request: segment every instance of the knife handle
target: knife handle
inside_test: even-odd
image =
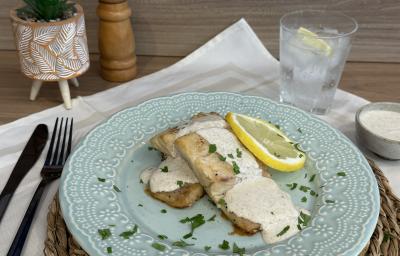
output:
[[[49,180],[42,179],[27,209],[23,219],[15,236],[12,244],[6,256],[17,256],[21,255],[22,250],[33,219],[38,205],[45,188],[46,184],[48,184]]]
[[[10,188],[14,186],[14,182],[9,179],[6,185],[0,195],[0,223],[5,213],[9,203],[12,197],[14,192],[14,191]]]

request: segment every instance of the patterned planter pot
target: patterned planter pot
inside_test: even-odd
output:
[[[67,80],[70,79],[77,85],[76,77],[84,73],[89,68],[89,56],[83,10],[81,6],[76,3],[75,7],[77,11],[75,16],[65,20],[50,22],[35,22],[23,20],[17,16],[16,9],[10,11],[16,47],[20,62],[22,72],[28,77],[34,80],[31,92],[31,100],[35,99],[40,88],[42,81],[59,81],[60,87],[66,107],[71,108],[68,84]]]

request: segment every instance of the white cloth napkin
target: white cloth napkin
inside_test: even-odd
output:
[[[79,97],[73,100],[73,110],[67,111],[61,105],[26,117],[0,127],[0,190],[4,187],[13,167],[36,124],[43,123],[48,124],[51,131],[55,117],[62,116],[73,117],[75,121],[74,140],[74,145],[94,126],[116,112],[124,108],[136,105],[150,98],[187,91],[227,91],[266,97],[277,100],[278,94],[279,62],[271,56],[244,19],[241,19],[188,56],[172,66],[155,73],[102,92],[86,97]],[[45,153],[21,183],[16,192],[0,225],[0,256],[6,254],[33,194],[40,180],[40,170],[44,161]],[[328,115],[320,117],[340,130],[353,141],[355,141],[354,120],[355,112],[368,101],[343,91],[339,90],[336,95],[332,110]],[[45,193],[31,228],[23,253],[30,256],[43,255],[44,242],[46,235],[48,206],[53,198],[58,186],[57,180]],[[386,161],[378,158],[368,153],[380,166],[389,180],[397,195],[400,195],[400,174],[399,161]],[[80,86],[91,86],[83,84]]]

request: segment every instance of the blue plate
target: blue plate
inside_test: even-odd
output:
[[[63,215],[69,230],[85,251],[92,255],[116,255],[231,255],[233,243],[246,248],[247,255],[357,255],[368,242],[377,222],[380,207],[378,188],[374,175],[366,160],[357,148],[341,133],[316,117],[296,108],[274,102],[265,98],[222,92],[216,93],[188,93],[153,99],[134,107],[129,108],[117,113],[91,131],[80,143],[71,155],[63,171],[60,188],[60,202]],[[148,148],[148,139],[158,132],[187,120],[196,113],[213,111],[224,115],[229,111],[246,114],[268,120],[279,125],[290,138],[300,143],[308,156],[304,169],[293,173],[283,173],[272,171],[273,179],[286,191],[291,195],[293,201],[297,206],[308,209],[313,217],[309,226],[296,235],[277,244],[266,245],[259,234],[251,236],[241,236],[229,234],[233,229],[231,223],[221,217],[219,211],[205,197],[189,209],[174,209],[148,196],[139,180],[140,172],[147,167],[159,165],[160,159],[159,153]],[[189,225],[180,223],[181,219],[193,216],[200,213],[207,219],[216,214],[215,221],[208,221],[194,232],[195,240],[191,238],[185,240],[190,246],[182,248],[173,246],[173,242],[178,241],[190,231]],[[218,245],[227,240],[230,244],[230,250],[221,250]],[[133,230],[136,224],[138,228],[134,235],[120,236],[124,232]],[[298,187],[292,190],[286,184],[298,183]],[[310,188],[305,192],[299,189],[301,185]],[[205,253],[204,246],[212,246],[209,251]],[[307,203],[301,200],[304,196],[308,198]],[[169,238],[160,239],[160,234]],[[103,230],[103,236],[99,235],[99,230]],[[310,195],[312,189],[317,195]]]

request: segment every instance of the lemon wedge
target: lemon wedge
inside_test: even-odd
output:
[[[318,50],[327,56],[331,56],[332,52],[332,49],[330,45],[325,41],[319,38],[318,39],[318,35],[307,29],[303,27],[300,27],[297,31],[297,35],[300,36],[300,40],[306,45]]]
[[[306,157],[305,153],[298,149],[297,144],[292,141],[276,126],[263,120],[236,113],[229,112],[225,118],[230,125],[234,133],[250,152],[251,152],[262,162],[268,166],[283,172],[290,172],[298,170],[304,167]]]

